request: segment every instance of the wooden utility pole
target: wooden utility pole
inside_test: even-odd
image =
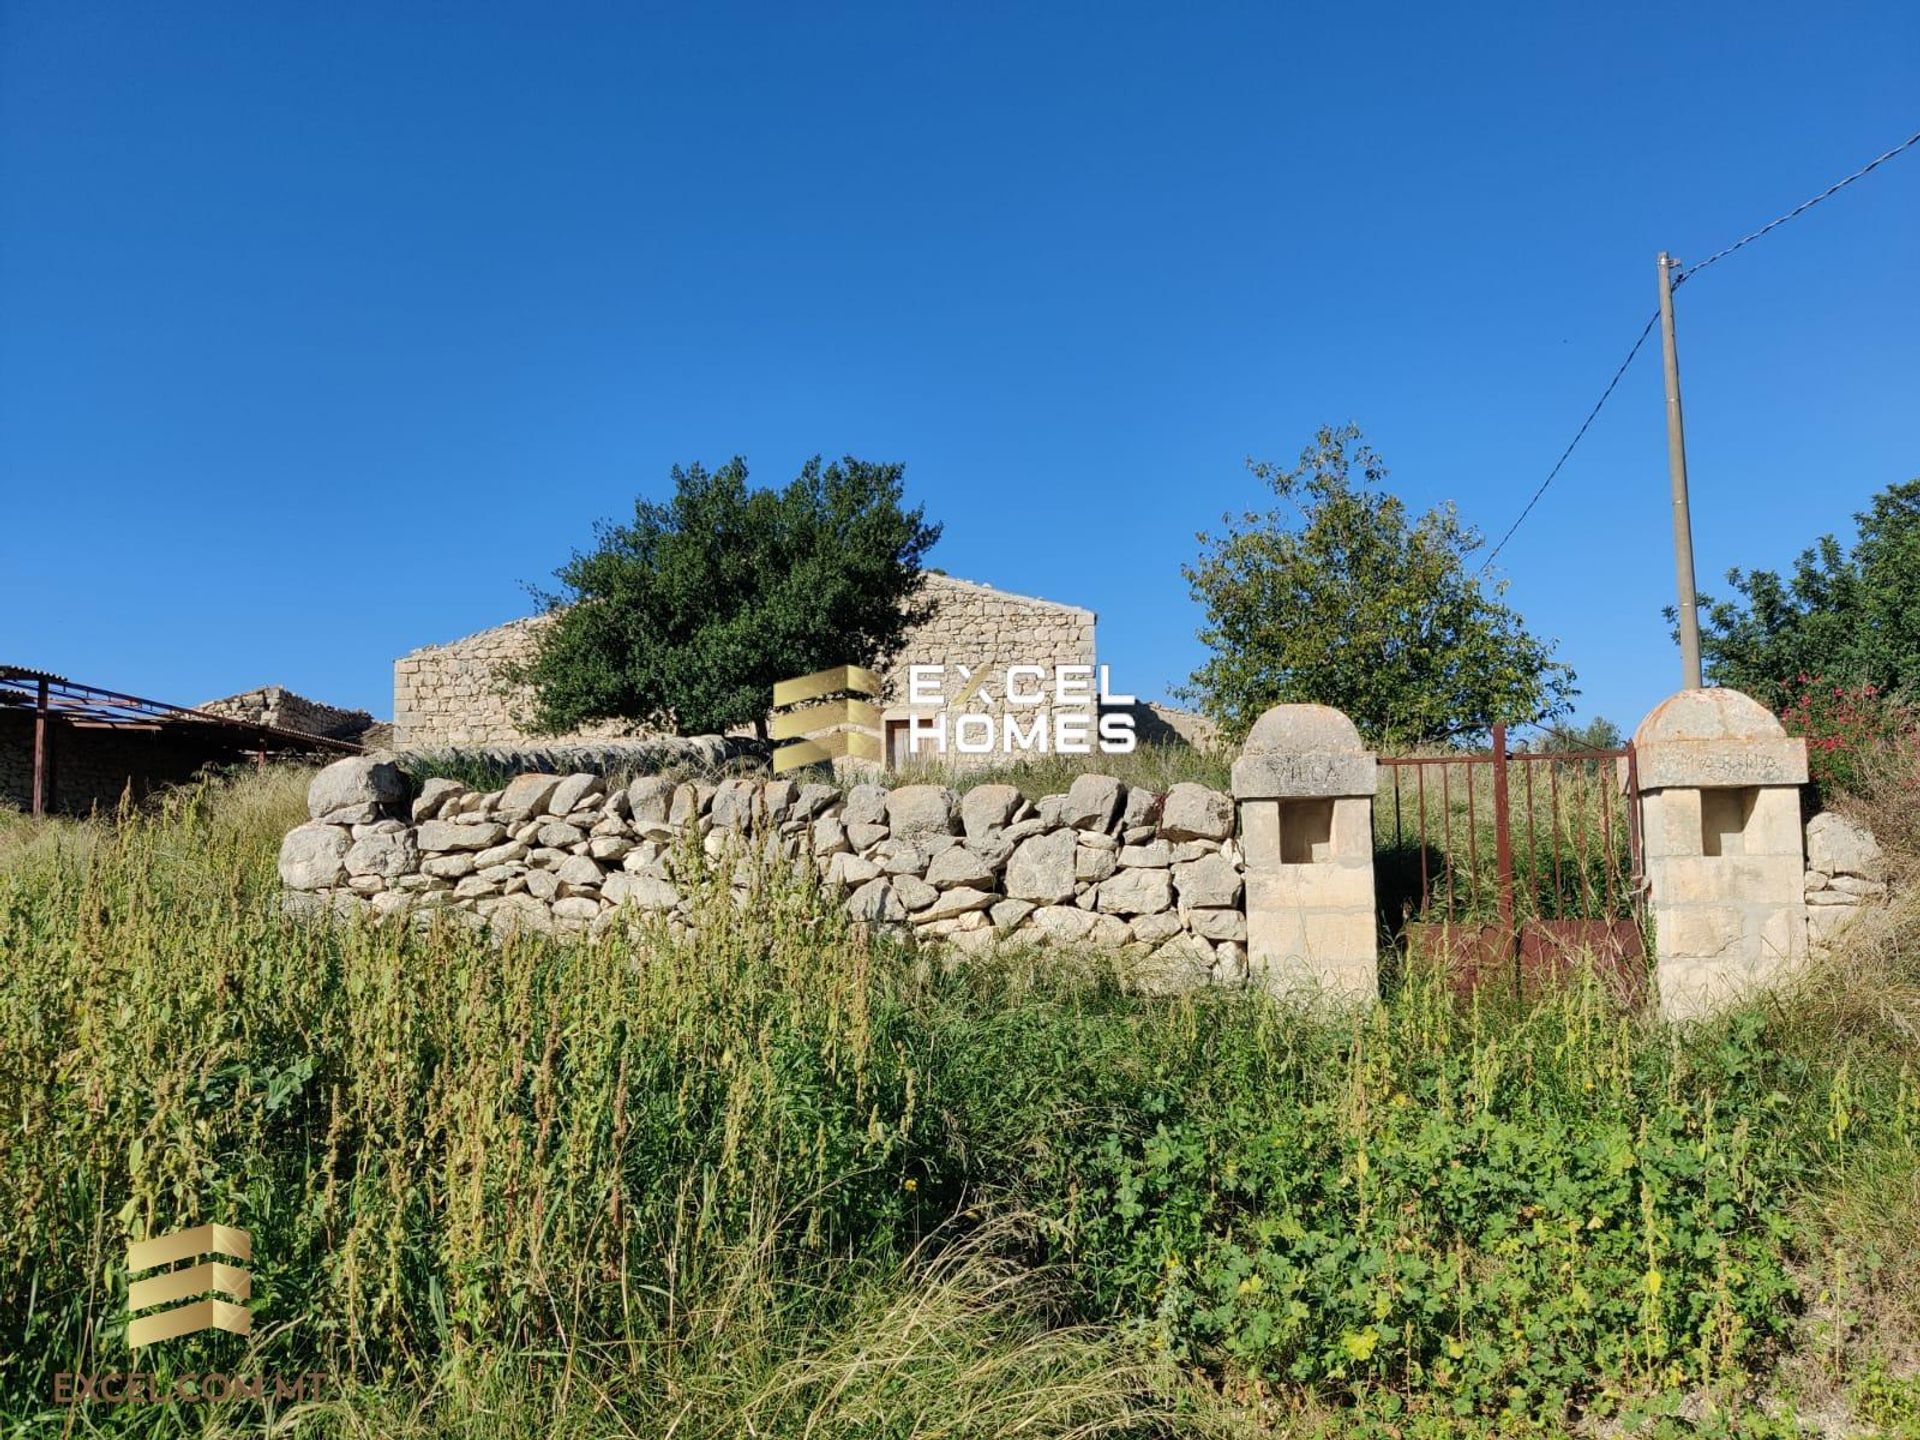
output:
[[[1672,297],[1674,262],[1665,251],[1658,255],[1659,316],[1661,325],[1672,504],[1683,688],[1694,689],[1702,687],[1701,661],[1683,422]]]

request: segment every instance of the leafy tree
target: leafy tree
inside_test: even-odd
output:
[[[1202,556],[1182,571],[1207,614],[1200,636],[1213,653],[1181,693],[1194,700],[1232,736],[1242,736],[1265,708],[1283,702],[1318,702],[1343,709],[1371,743],[1390,746],[1454,741],[1483,733],[1493,722],[1543,723],[1566,713],[1574,691],[1572,670],[1552,659],[1552,646],[1529,635],[1518,615],[1490,593],[1464,563],[1483,538],[1446,503],[1411,521],[1403,500],[1378,489],[1387,472],[1356,426],[1322,430],[1293,469],[1249,461],[1251,472],[1292,508],[1226,517],[1225,535],[1201,534]]]
[[[774,683],[844,663],[883,666],[929,607],[917,601],[923,557],[941,533],[920,508],[902,508],[901,466],[846,459],[824,467],[816,456],[784,490],[748,489],[746,463],[738,457],[711,474],[698,464],[672,470],[675,493],[666,504],[638,499],[632,523],[596,525],[596,546],[556,571],[563,591],[540,596],[553,616],[529,662],[507,678],[535,688],[535,728],[553,734],[610,718],[643,721],[686,733],[719,732],[752,722],[763,737]]]
[[[1603,717],[1596,717],[1583,726],[1565,722],[1547,725],[1536,741],[1536,749],[1547,752],[1560,753],[1593,750],[1611,750],[1623,747],[1625,737],[1617,724]]]
[[[1741,598],[1722,602],[1702,595],[1702,655],[1708,680],[1745,691],[1777,709],[1791,702],[1804,677],[1820,677],[1831,684],[1875,687],[1879,692],[1913,697],[1920,692],[1920,479],[1891,486],[1874,497],[1868,510],[1855,516],[1858,535],[1850,552],[1829,534],[1801,554],[1787,578],[1768,570],[1730,570],[1727,578]]]

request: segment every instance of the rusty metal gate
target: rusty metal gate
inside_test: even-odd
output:
[[[1637,769],[1633,748],[1562,751],[1509,750],[1505,725],[1494,725],[1490,752],[1380,758],[1384,772],[1375,808],[1376,886],[1384,923],[1408,961],[1443,964],[1457,989],[1498,986],[1524,998],[1558,981],[1588,960],[1624,1005],[1637,1005],[1646,995],[1643,925],[1643,858]]]

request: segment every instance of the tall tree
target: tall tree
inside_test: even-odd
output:
[[[1403,501],[1380,488],[1388,472],[1355,426],[1321,430],[1292,470],[1250,460],[1249,468],[1287,507],[1227,517],[1224,535],[1201,534],[1201,559],[1182,570],[1207,616],[1200,637],[1213,653],[1184,690],[1231,736],[1243,735],[1263,710],[1276,703],[1320,702],[1344,710],[1370,742],[1391,747],[1455,741],[1485,732],[1493,722],[1542,723],[1568,713],[1574,676],[1507,606],[1468,569],[1466,559],[1482,542],[1478,531],[1462,524],[1451,502],[1411,520]]]
[[[1828,534],[1802,553],[1786,578],[1771,570],[1729,570],[1728,579],[1740,598],[1721,602],[1702,596],[1702,653],[1710,681],[1742,690],[1775,707],[1784,704],[1800,675],[1817,676],[1837,684],[1872,684],[1882,691],[1920,699],[1920,483],[1919,479],[1890,486],[1873,497],[1868,510],[1855,516],[1857,536],[1850,551]]]
[[[534,687],[536,728],[553,734],[611,718],[641,721],[684,733],[719,732],[751,722],[763,736],[774,683],[844,663],[883,666],[927,608],[916,599],[925,555],[941,533],[920,508],[902,507],[902,466],[847,459],[824,466],[816,456],[784,490],[749,489],[747,465],[737,457],[711,474],[698,464],[673,470],[674,495],[665,504],[638,499],[632,523],[596,525],[596,545],[556,571],[562,590],[541,596],[553,618],[530,661],[508,678]]]

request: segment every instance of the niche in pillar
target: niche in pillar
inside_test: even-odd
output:
[[[1279,863],[1290,865],[1320,863],[1331,860],[1335,801],[1331,798],[1278,801],[1279,847]]]
[[[1705,856],[1740,856],[1746,854],[1746,835],[1754,819],[1760,792],[1758,787],[1742,787],[1731,789],[1708,789],[1700,792],[1701,812],[1701,854]]]

